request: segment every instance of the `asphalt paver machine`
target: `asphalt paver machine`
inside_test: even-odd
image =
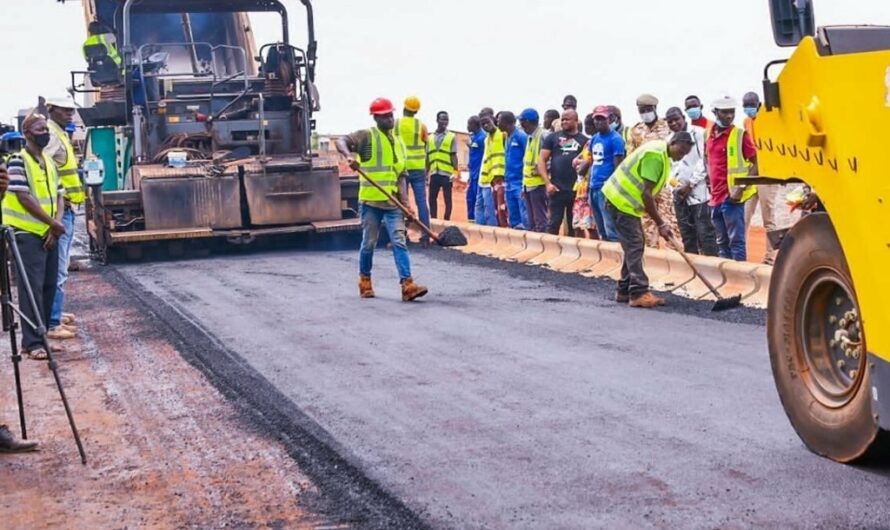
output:
[[[145,242],[164,242],[176,249],[196,239],[223,238],[234,243],[252,242],[258,236],[299,232],[351,231],[357,229],[357,179],[339,176],[336,162],[313,154],[314,113],[319,110],[319,97],[315,86],[316,48],[312,5],[309,0],[300,0],[306,14],[308,43],[304,49],[290,44],[291,29],[284,0],[83,0],[87,25],[97,24],[114,36],[121,61],[118,80],[94,69],[72,72],[73,91],[85,93],[88,105],[78,111],[88,131],[83,175],[90,190],[87,215],[92,250],[102,261],[122,249],[124,256],[138,257]],[[280,14],[280,40],[256,47],[250,13]]]

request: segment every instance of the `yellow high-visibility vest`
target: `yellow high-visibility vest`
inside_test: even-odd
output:
[[[426,155],[425,151],[426,145],[422,138],[423,124],[415,117],[403,117],[396,120],[395,126],[396,134],[403,141],[407,154],[406,165],[406,169],[410,171],[415,170],[425,170]]]
[[[429,170],[430,174],[445,172],[452,175],[456,169],[452,164],[451,156],[455,134],[450,131],[446,131],[440,145],[436,147],[436,134],[429,135],[427,153],[429,164]]]
[[[39,164],[26,150],[22,149],[17,156],[23,158],[31,195],[37,200],[45,213],[50,217],[55,217],[58,209],[58,193],[59,179],[56,166],[51,157],[41,153],[46,170],[42,169]],[[49,226],[29,213],[21,203],[15,193],[7,192],[4,196],[2,203],[3,224],[43,237],[49,230]]]
[[[360,164],[363,172],[372,180],[383,187],[388,192],[393,195],[398,195],[398,178],[405,168],[405,148],[400,138],[394,136],[391,142],[385,134],[375,127],[369,130],[370,135],[371,157],[367,160],[362,160]],[[360,178],[359,202],[385,202],[389,200],[383,193],[363,178]]]
[[[523,187],[531,189],[545,185],[545,179],[540,175],[537,167],[540,155],[540,149],[544,131],[540,126],[535,131],[529,138],[526,149],[524,158],[523,179]]]
[[[503,178],[505,171],[505,145],[504,134],[500,129],[496,129],[494,134],[486,134],[483,165],[479,183],[484,187],[490,186],[493,180],[498,177]]]
[[[614,205],[616,209],[628,215],[640,217],[645,213],[643,198],[646,180],[640,176],[640,168],[646,155],[659,157],[663,165],[661,177],[655,184],[651,193],[653,197],[658,195],[665,184],[670,173],[671,160],[668,154],[668,143],[662,140],[654,140],[644,144],[635,150],[628,159],[623,161],[603,186],[602,191],[609,202]]]
[[[109,36],[113,36],[113,34],[102,34],[98,35],[90,35],[83,44],[83,52],[86,60],[88,59],[87,48],[94,46],[101,46],[105,49],[106,53],[119,68],[122,64],[122,60],[118,52],[116,45],[109,41]]]
[[[67,133],[52,120],[48,120],[50,132],[57,137],[66,151],[67,155],[66,163],[58,168],[58,173],[64,192],[65,197],[73,204],[82,204],[86,197],[83,185],[77,171],[78,164],[75,151],[70,141]]]
[[[735,185],[735,179],[739,177],[747,177],[751,166],[745,159],[743,150],[744,132],[737,127],[732,127],[727,140],[727,187],[730,192]],[[753,197],[757,192],[757,187],[754,185],[747,185],[739,202],[744,203]],[[714,126],[707,128],[705,135],[706,143],[709,138]]]

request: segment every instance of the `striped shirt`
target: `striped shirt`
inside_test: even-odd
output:
[[[7,168],[9,180],[8,191],[13,192],[22,192],[31,193],[25,162],[22,153],[11,155],[7,162]],[[61,194],[64,190],[60,180],[57,189]],[[43,161],[41,158],[38,162],[43,169]]]

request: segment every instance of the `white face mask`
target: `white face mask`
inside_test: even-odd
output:
[[[653,111],[648,111],[650,112],[641,113],[640,116],[642,121],[647,124],[651,123],[655,121],[656,121],[657,117],[656,113]]]

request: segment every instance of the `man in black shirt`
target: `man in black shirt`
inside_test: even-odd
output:
[[[576,111],[571,109],[565,111],[562,116],[562,130],[546,137],[543,142],[538,163],[539,172],[544,178],[550,199],[550,219],[548,232],[555,235],[559,233],[560,226],[565,218],[569,227],[567,235],[571,235],[572,217],[572,210],[575,196],[574,187],[577,177],[573,164],[574,159],[580,154],[589,139],[578,131],[578,115]]]

